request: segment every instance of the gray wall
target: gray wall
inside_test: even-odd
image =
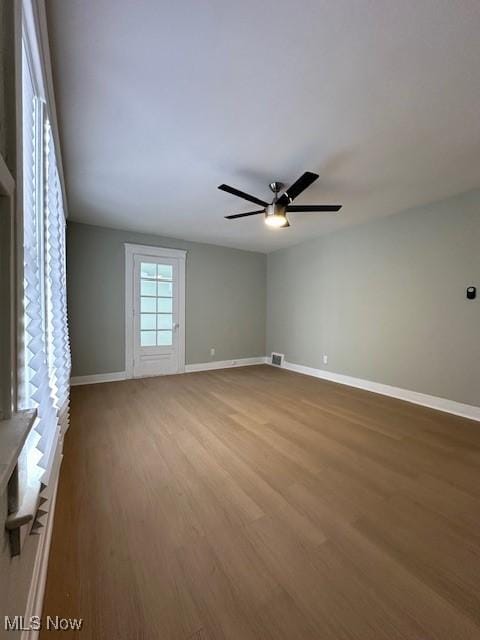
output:
[[[10,56],[9,38],[10,28],[8,13],[9,8],[6,2],[0,2],[0,153],[4,158],[7,152],[6,145],[7,113],[8,108],[7,103],[6,80],[7,62]]]
[[[16,173],[15,160],[16,156],[15,149],[15,48],[14,14],[15,8],[14,2],[2,0],[0,4],[0,151],[12,175]]]
[[[275,350],[286,354],[286,360],[480,406],[480,297],[473,301],[465,300],[465,287],[471,283],[480,288],[480,190],[335,233],[265,256],[261,254],[74,223],[68,225],[68,290],[74,376],[124,370],[124,241],[187,249],[186,332],[186,361],[192,363],[260,356]],[[265,350],[265,298],[267,302],[267,342]],[[210,347],[216,347],[216,357],[210,358]],[[328,355],[328,365],[322,363],[323,353]],[[265,261],[268,265],[266,286]]]
[[[72,352],[72,376],[123,371],[125,366],[124,310],[125,306],[124,243],[128,242],[183,249],[187,249],[186,274],[186,360],[187,364],[265,355],[266,256],[258,253],[129,232],[69,222],[67,233],[67,263],[69,316]],[[216,348],[215,357],[210,356],[210,347]]]
[[[480,190],[316,239],[269,255],[267,271],[267,353],[274,351],[284,352],[287,361],[392,385],[475,405],[480,405],[480,297],[473,301],[466,300],[465,287],[474,284],[480,289]],[[328,354],[328,366],[322,363],[322,354]]]

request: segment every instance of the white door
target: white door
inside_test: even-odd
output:
[[[132,377],[139,377],[178,373],[184,371],[184,296],[185,278],[184,274],[185,254],[174,250],[163,250],[158,248],[142,247],[132,251],[129,260],[127,246],[127,269],[131,274],[130,300],[131,300],[130,330],[127,329],[127,341],[131,341],[130,350],[127,343],[127,358],[131,358],[130,367],[127,361],[127,372]]]

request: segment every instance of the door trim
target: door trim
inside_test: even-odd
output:
[[[178,294],[179,314],[178,343],[178,352],[179,366],[178,373],[183,373],[185,369],[185,291],[186,285],[185,276],[186,250],[166,248],[154,246],[128,243],[124,243],[125,251],[125,371],[127,379],[133,378],[134,342],[133,302],[134,282],[134,255],[141,255],[151,256],[157,258],[177,258],[179,263],[179,290]]]

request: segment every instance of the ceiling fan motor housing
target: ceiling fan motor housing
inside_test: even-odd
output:
[[[284,185],[282,182],[274,181],[269,184],[269,187],[273,193],[277,194],[278,193],[283,189]]]
[[[286,206],[284,206],[274,202],[274,203],[268,205],[265,209],[265,214],[267,217],[272,216],[283,216],[283,218],[286,214]]]

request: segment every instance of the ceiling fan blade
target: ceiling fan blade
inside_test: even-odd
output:
[[[291,202],[306,189],[316,180],[318,179],[319,175],[311,172],[305,172],[300,178],[287,189],[278,200],[279,204],[283,205],[287,205]]]
[[[225,216],[226,219],[234,219],[251,216],[256,215],[263,213],[265,213],[265,210],[261,209],[263,210],[260,210],[249,212],[237,214],[229,215],[230,216]]]
[[[264,207],[268,206],[268,203],[257,198],[256,197],[241,191],[226,184],[223,184],[217,187],[219,189],[226,192],[246,200]]]
[[[287,212],[338,212],[342,207],[342,205],[287,205]]]

